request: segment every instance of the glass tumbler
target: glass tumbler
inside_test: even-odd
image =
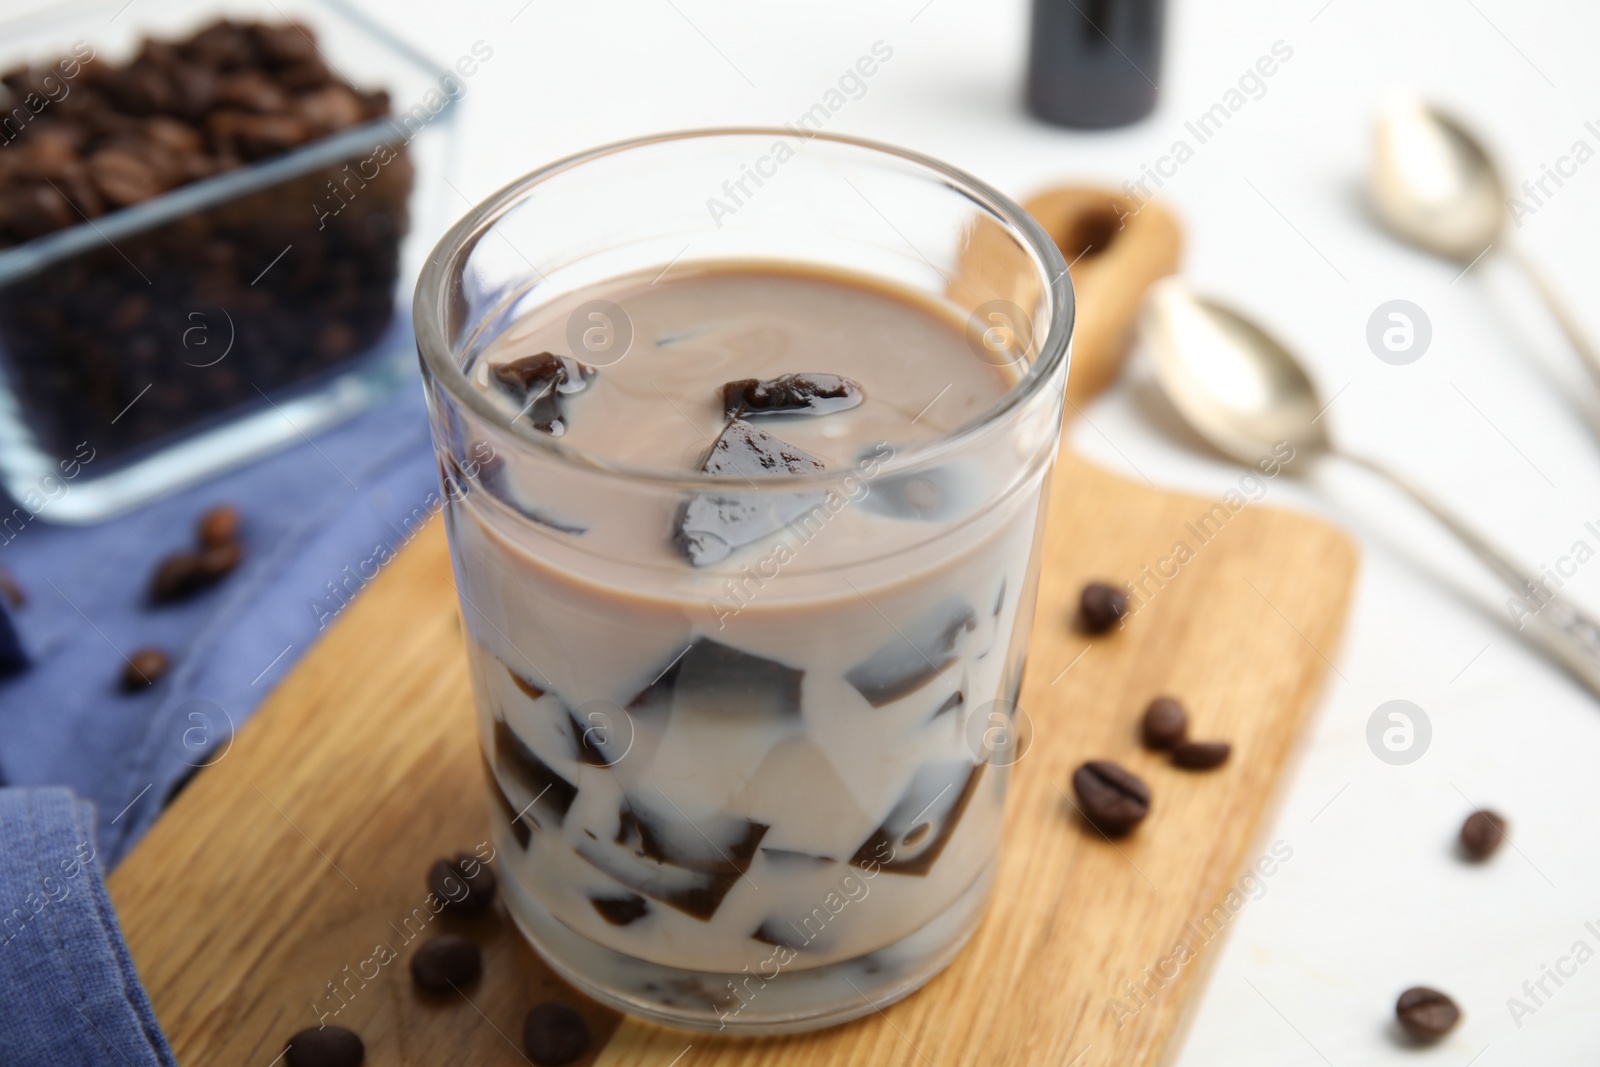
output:
[[[966,173],[912,151],[787,128],[710,130],[655,136],[585,152],[522,177],[470,211],[433,251],[418,284],[413,312],[441,475],[505,901],[520,929],[548,964],[580,990],[622,1011],[677,1028],[750,1034],[802,1031],[865,1015],[914,991],[950,962],[979,923],[992,881],[1009,771],[1018,754],[1015,709],[1031,628],[1048,479],[1058,444],[1074,307],[1066,267],[1054,243],[1018,205]],[[618,463],[539,432],[472,384],[477,361],[513,324],[611,280],[699,265],[833,272],[912,296],[945,319],[1008,383],[1000,398],[960,427],[914,443],[879,441],[855,467],[760,480]],[[808,506],[768,539],[706,567],[640,548],[642,538],[667,538],[686,501],[705,495],[792,517],[797,496]],[[570,353],[604,370],[637,343],[625,307],[589,298],[566,319]]]

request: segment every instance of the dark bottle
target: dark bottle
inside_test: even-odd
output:
[[[1149,114],[1157,102],[1166,0],[1034,0],[1027,91],[1029,109],[1041,119],[1058,125],[1082,129],[1109,128],[1133,123]]]

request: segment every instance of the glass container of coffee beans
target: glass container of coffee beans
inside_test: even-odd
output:
[[[0,28],[0,483],[18,506],[59,522],[96,522],[293,442],[359,412],[408,378],[414,352],[405,304],[421,253],[443,225],[442,171],[455,105],[494,50],[483,41],[451,63],[430,61],[336,0],[266,0],[238,5],[176,0],[119,11],[123,1],[71,4]]]

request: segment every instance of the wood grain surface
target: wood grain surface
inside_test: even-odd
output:
[[[472,922],[429,916],[423,875],[432,859],[488,841],[488,815],[455,591],[441,524],[431,525],[371,584],[239,732],[226,756],[201,773],[108,881],[134,960],[183,1067],[270,1067],[293,1032],[325,1020],[360,1032],[371,1064],[522,1064],[521,1021],[534,1002],[559,997],[584,1010],[596,1039],[584,1062],[616,1067],[988,1065],[1143,1065],[1160,1063],[1231,919],[1231,889],[1271,848],[1257,834],[1341,630],[1357,558],[1348,539],[1319,520],[1248,504],[1240,508],[1130,483],[1062,452],[1055,471],[1038,610],[1021,702],[1033,739],[1013,778],[993,903],[975,938],[950,969],[909,999],[855,1023],[802,1037],[734,1041],[657,1029],[591,1005],[554,978],[517,935],[502,907]],[[1155,795],[1151,816],[1131,837],[1112,843],[1082,823],[1069,798],[1071,770],[1088,758],[1114,758],[1148,780]],[[1134,726],[1144,704],[1167,692],[1190,705],[1195,735],[1232,741],[1234,758],[1216,772],[1183,772],[1138,747]],[[444,928],[473,935],[485,948],[485,977],[462,995],[424,997],[411,984],[407,963],[416,943]],[[1143,581],[1137,610],[1119,631],[1093,639],[1076,630],[1073,611],[1083,581],[1094,579]],[[1176,228],[1167,252],[1108,249],[1073,269],[1081,299],[1105,264],[1127,264],[1142,286],[1176,260]],[[1126,325],[1104,314],[1097,334],[1081,334],[1074,367],[1110,379]]]

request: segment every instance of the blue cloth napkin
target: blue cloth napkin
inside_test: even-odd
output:
[[[0,947],[0,1063],[12,1067],[175,1067],[175,1062],[136,975],[107,898],[94,846],[93,808],[62,788],[32,790],[0,789]]]
[[[9,785],[69,787],[101,810],[98,856],[109,870],[138,839],[196,767],[228,758],[234,732],[355,595],[439,507],[439,488],[420,385],[413,377],[388,401],[313,440],[99,527],[65,527],[35,519],[0,547],[0,562],[28,592],[28,603],[12,615],[32,667],[0,683],[0,771]],[[156,561],[172,552],[193,548],[197,516],[219,502],[235,505],[242,514],[243,565],[216,586],[180,604],[151,606],[146,593]],[[173,658],[172,671],[151,689],[128,695],[118,689],[126,657],[146,646],[159,646]]]

